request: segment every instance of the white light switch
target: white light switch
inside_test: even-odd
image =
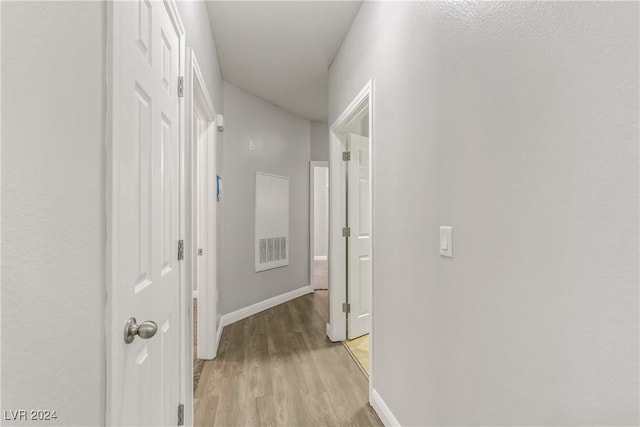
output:
[[[250,140],[249,143],[249,150],[251,151],[255,150],[255,144],[253,140]]]
[[[440,255],[447,257],[453,257],[453,245],[452,236],[453,232],[451,226],[440,226]]]
[[[443,238],[441,242],[441,247],[439,248],[445,251],[448,250],[448,240],[445,238]]]

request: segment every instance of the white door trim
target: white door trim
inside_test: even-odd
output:
[[[374,379],[375,366],[374,359],[375,327],[375,312],[374,308],[375,294],[375,277],[373,273],[375,262],[375,219],[373,191],[375,183],[372,172],[375,166],[374,145],[374,80],[370,80],[334,122],[330,128],[330,154],[329,163],[330,185],[330,207],[329,263],[331,267],[329,273],[329,299],[330,309],[329,322],[326,329],[329,339],[334,342],[346,340],[347,315],[342,310],[342,305],[346,300],[346,276],[347,272],[346,263],[347,254],[345,241],[342,235],[342,228],[346,223],[346,170],[342,155],[344,145],[343,136],[354,121],[359,118],[364,110],[368,110],[369,116],[369,147],[370,159],[369,178],[370,186],[371,238],[371,260],[370,267],[371,289],[370,307],[371,319],[370,345],[369,352],[370,361],[369,378],[369,400],[371,401]]]
[[[206,121],[206,137],[211,150],[207,160],[208,170],[215,175],[216,169],[216,114],[193,49],[188,48],[188,68],[186,85],[189,105],[188,111],[189,135],[188,149],[191,161],[189,184],[190,188],[188,192],[191,198],[187,203],[191,213],[187,217],[190,223],[188,227],[191,254],[196,254],[197,248],[197,186],[197,168],[192,167],[199,162],[196,143],[198,136],[193,134],[194,122],[196,118],[194,112],[196,108]],[[208,210],[211,215],[210,219],[211,224],[207,238],[208,246],[207,251],[204,255],[208,261],[208,269],[211,274],[209,283],[198,283],[197,295],[198,299],[198,357],[204,359],[213,359],[216,355],[217,348],[215,339],[217,310],[216,292],[217,288],[216,277],[216,203],[212,196],[208,201]],[[190,257],[189,262],[190,283],[194,283],[197,277],[198,255]],[[188,352],[192,348],[190,344],[187,348]],[[192,322],[193,318],[185,320]],[[192,330],[189,337],[193,336]]]
[[[311,289],[315,289],[315,285],[314,262],[316,258],[314,254],[315,250],[315,235],[314,231],[315,223],[314,207],[315,185],[315,176],[314,171],[315,167],[329,167],[329,161],[310,161],[310,185],[309,190],[310,188],[310,227],[309,231],[310,239],[310,279],[309,281]]]
[[[113,261],[119,253],[113,242],[114,214],[118,207],[116,194],[117,186],[114,180],[118,177],[115,173],[118,166],[113,160],[119,158],[118,147],[113,142],[114,123],[113,118],[114,100],[118,99],[117,86],[113,83],[122,64],[122,56],[118,49],[121,44],[112,2],[107,2],[107,39],[106,44],[107,108],[105,137],[106,145],[105,207],[106,213],[105,287],[106,291],[105,318],[106,358],[106,393],[105,424],[109,426],[114,425],[114,403],[119,397],[113,388],[116,376],[123,370],[117,359],[115,343],[122,339],[122,329],[113,330],[112,320],[115,313],[114,301],[117,301],[118,284],[113,282]],[[180,236],[184,236],[184,139],[184,100],[179,98],[178,134],[180,155],[179,189],[180,197]],[[178,75],[184,75],[185,61],[185,32],[175,0],[163,0],[171,21],[178,35],[179,41],[178,64]],[[185,398],[192,394],[192,375],[185,377],[181,368],[178,382],[180,389],[178,393],[181,402],[186,402]],[[185,344],[184,325],[181,324],[185,307],[184,301],[180,301],[178,323],[177,327],[179,344],[183,349]],[[180,262],[180,295],[184,294],[184,289],[190,289],[185,280],[185,264]],[[179,351],[180,367],[185,363]],[[193,325],[186,325],[191,330]]]
[[[193,313],[192,309],[193,285],[197,277],[198,258],[197,253],[197,169],[193,166],[198,164],[197,135],[193,134],[195,116],[194,112],[197,108],[200,115],[204,115],[207,123],[206,137],[210,146],[209,170],[216,172],[216,113],[194,51],[189,47],[187,54],[188,68],[185,77],[185,93],[187,97],[186,120],[189,137],[186,142],[185,151],[185,199],[184,203],[185,251],[187,285],[183,291],[185,313],[183,317],[185,324],[184,332],[186,340],[182,350],[185,363],[181,367],[184,378],[188,378],[184,401],[185,405],[185,425],[193,425]],[[216,357],[218,340],[216,338],[217,299],[216,230],[217,202],[211,198],[209,208],[213,216],[209,230],[209,249],[206,254],[209,260],[210,281],[206,284],[198,283],[198,357],[209,359]]]

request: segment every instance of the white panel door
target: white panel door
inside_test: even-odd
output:
[[[348,240],[348,280],[347,284],[348,300],[350,307],[347,324],[347,335],[350,340],[370,332],[370,261],[370,237],[371,226],[370,201],[369,162],[369,143],[368,138],[359,135],[349,134],[347,138],[348,147],[351,153],[351,159],[347,164],[348,175],[347,208],[348,225],[350,229],[350,236]]]
[[[179,68],[180,32],[172,20],[167,2],[142,0],[113,3],[113,47],[112,164],[110,280],[111,326],[108,423],[115,426],[133,425],[176,426],[179,389],[179,342],[178,306],[180,286],[180,268],[177,257],[179,225],[179,179],[180,163],[179,126],[179,100],[177,96],[177,83]],[[130,344],[125,343],[123,330],[128,319],[135,317],[139,325],[146,321],[156,322],[158,332],[144,340],[139,334]]]

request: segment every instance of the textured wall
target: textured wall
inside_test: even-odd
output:
[[[208,14],[206,3],[201,1],[192,1],[178,0],[177,5],[186,33],[186,48],[192,48],[196,57],[216,113],[223,114],[223,92],[222,88],[223,82],[215,43]],[[217,222],[216,226],[217,244],[217,262],[218,268],[216,272],[218,284],[221,280],[220,267],[221,260],[220,255],[221,236],[223,223],[221,206],[222,202],[217,205]],[[220,131],[217,135],[216,160],[216,171],[217,175],[223,176],[223,145],[224,133]],[[185,105],[190,105],[191,101],[187,90]],[[219,311],[217,315],[219,321],[221,316]]]
[[[381,3],[364,3],[330,70],[330,124],[371,77],[375,79],[373,171],[374,323],[374,387],[403,425],[638,425],[638,256],[638,136],[638,3],[531,2],[461,3],[437,2]],[[454,226],[454,259],[441,258],[438,253],[438,226]]]
[[[224,144],[223,210],[224,224],[222,232],[221,265],[222,279],[219,284],[219,310],[225,314],[309,284],[309,122],[283,110],[270,103],[225,82],[224,87],[226,130]],[[255,175],[256,171],[289,177],[290,195],[289,266],[255,273],[254,249],[255,211]],[[249,140],[254,140],[256,150],[249,150]]]
[[[328,174],[328,167],[315,167],[314,170],[314,248],[314,257],[328,257],[329,218],[329,205]]]
[[[106,5],[98,2],[2,2],[2,374],[2,410],[56,409],[58,418],[54,424],[91,426],[104,424],[105,404],[105,284],[104,280],[105,218],[104,192],[105,66]]]
[[[217,115],[223,113],[223,94],[222,87],[223,81],[218,58],[217,51],[208,15],[206,3],[202,1],[180,0],[176,2],[186,33],[186,47],[193,49],[196,56],[212,102]],[[217,164],[220,172],[222,168],[222,139],[225,134],[221,133],[218,137]],[[217,220],[220,224],[220,215]]]
[[[196,54],[203,77],[206,82],[208,91],[217,114],[222,113],[223,105],[222,83],[223,82],[215,43],[207,9],[206,2],[200,1],[179,0],[176,2],[186,33],[186,46],[192,48]]]
[[[329,161],[329,130],[327,122],[318,122],[312,121],[310,124],[310,159],[314,161]]]

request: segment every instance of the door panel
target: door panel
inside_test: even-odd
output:
[[[164,2],[141,0],[137,2],[113,2],[113,76],[112,137],[111,251],[110,255],[112,323],[109,406],[109,424],[114,425],[175,425],[177,420],[179,356],[178,309],[180,283],[177,247],[179,228],[179,102],[177,96],[180,38]],[[157,333],[146,340],[138,336],[129,344],[124,343],[123,328],[129,317],[135,317],[138,324],[150,320],[157,324]]]
[[[351,155],[351,159],[348,163],[348,216],[348,224],[351,230],[351,234],[348,240],[348,299],[351,309],[348,316],[347,329],[347,335],[350,340],[370,332],[370,288],[371,284],[370,275],[370,229],[371,223],[370,200],[369,161],[369,138],[358,135],[350,134],[347,138],[347,142]]]

